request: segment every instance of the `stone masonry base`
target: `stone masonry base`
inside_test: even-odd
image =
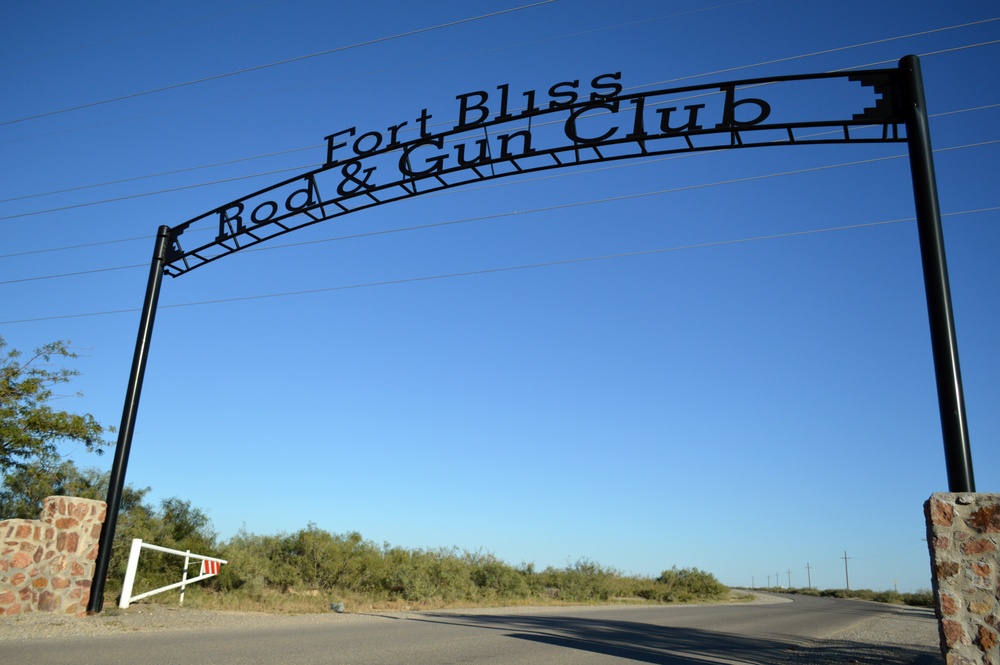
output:
[[[100,501],[58,496],[45,498],[40,520],[15,519],[0,521],[0,618],[25,612],[42,611],[85,617],[101,531],[106,513],[106,503]]]
[[[998,599],[998,576],[1000,566],[1000,494],[980,494],[936,493],[925,503],[932,574],[932,584],[935,597],[942,651],[948,665],[1000,665],[1000,603]]]

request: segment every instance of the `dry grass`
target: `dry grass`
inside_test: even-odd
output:
[[[661,603],[637,597],[614,597],[605,602],[562,601],[554,598],[538,597],[475,602],[469,601],[456,601],[450,602],[439,599],[411,601],[396,598],[376,599],[349,593],[333,594],[317,591],[306,592],[267,590],[253,594],[237,592],[215,592],[209,589],[189,588],[186,594],[184,606],[194,609],[239,612],[252,612],[295,615],[329,613],[333,603],[344,603],[347,613],[407,611],[424,611],[499,607],[532,606],[625,605],[655,605]],[[696,602],[748,602],[755,597],[751,594],[734,591],[723,597],[713,600],[702,599]],[[178,603],[178,592],[166,592],[143,602],[170,606]]]

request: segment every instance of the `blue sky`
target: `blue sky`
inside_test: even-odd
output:
[[[852,587],[916,589],[931,586],[921,504],[947,487],[909,172],[903,144],[754,148],[564,169],[419,197],[321,223],[164,282],[128,474],[156,500],[177,495],[206,510],[219,534],[292,532],[309,524],[413,548],[484,549],[512,563],[562,566],[584,557],[629,573],[654,575],[674,565],[703,567],[733,586],[780,580],[823,587],[843,586],[846,550]],[[413,2],[202,1],[162,3],[5,3],[0,10],[0,229],[0,334],[20,350],[63,338],[79,351],[80,397],[60,403],[118,425],[155,233],[324,162],[324,137],[349,127],[380,131],[427,110],[444,126],[456,122],[456,95],[508,83],[518,92],[617,71],[625,88],[648,89],[861,67],[892,67],[904,54],[922,55],[978,491],[998,490],[1000,219],[997,178],[1000,155],[1000,8],[992,1],[711,1]],[[109,467],[112,459],[66,450],[81,464]]]

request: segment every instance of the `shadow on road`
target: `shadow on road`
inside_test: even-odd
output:
[[[760,638],[688,628],[668,627],[636,622],[549,616],[449,614],[422,615],[410,620],[435,622],[504,631],[510,638],[604,655],[634,662],[670,665],[705,665],[709,663],[751,665],[939,665],[944,662],[938,652],[918,647],[881,647],[846,641],[828,640],[798,643],[777,638]]]

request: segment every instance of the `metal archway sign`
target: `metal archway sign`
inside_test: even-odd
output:
[[[177,277],[220,258],[300,228],[384,204],[473,183],[534,172],[600,162],[680,153],[774,146],[896,142],[908,145],[948,480],[950,492],[975,492],[962,386],[929,131],[919,59],[911,54],[900,60],[896,68],[751,79],[625,94],[620,73],[599,74],[582,87],[579,80],[559,82],[544,91],[513,92],[508,84],[456,96],[458,121],[449,129],[433,132],[432,115],[424,108],[417,117],[379,130],[344,129],[326,136],[326,161],[321,167],[244,196],[172,228],[160,226],[157,236],[109,484],[107,517],[102,530],[87,613],[100,612],[154,320],[163,274]],[[183,234],[193,225],[207,222],[218,232],[210,243],[189,243]],[[809,103],[816,86],[840,86],[839,105]],[[775,104],[771,86],[792,87],[793,104]],[[418,136],[405,140],[401,137],[413,130]]]

